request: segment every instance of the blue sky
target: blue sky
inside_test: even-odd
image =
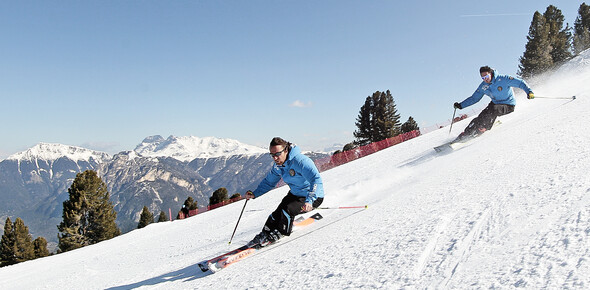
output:
[[[551,3],[561,10],[572,27],[581,1],[403,1],[278,1],[0,1],[0,160],[41,142],[61,143],[114,153],[132,149],[149,135],[163,135],[233,138],[245,143],[266,147],[272,137],[281,136],[302,146],[304,150],[319,149],[354,140],[355,120],[366,97],[377,91],[391,90],[403,123],[411,116],[424,128],[451,118],[453,102],[463,100],[471,94],[480,82],[478,70],[481,65],[490,65],[503,73],[516,74],[534,11],[544,12]]]

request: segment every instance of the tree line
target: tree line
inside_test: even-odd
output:
[[[241,197],[241,193],[236,193],[229,197],[228,196],[228,191],[225,187],[221,187],[213,192],[212,196],[209,199],[209,206],[217,204],[239,197]],[[175,219],[181,219],[181,213],[184,218],[190,216],[189,212],[198,209],[198,202],[189,196],[184,202]],[[138,225],[138,229],[146,226],[154,222],[154,216],[149,210],[145,205],[140,215],[140,220]],[[168,219],[165,212],[161,211],[159,216],[157,222],[167,221]]]
[[[107,189],[106,183],[92,169],[77,174],[72,184],[68,190],[69,198],[63,204],[62,222],[58,226],[58,254],[64,252],[90,245],[113,238],[122,233],[115,222],[117,214],[110,199],[110,194]],[[18,218],[14,222],[8,217],[5,222],[4,229],[0,244],[0,267],[11,265],[33,259],[49,256],[46,238],[40,237],[33,240],[26,225],[22,219]],[[154,215],[144,205],[137,228],[142,228],[154,222]],[[218,188],[210,198],[210,205],[229,200],[227,188]],[[191,210],[197,209],[197,203],[192,197],[188,197],[182,207]],[[164,211],[160,211],[157,222],[169,221]],[[230,197],[234,198],[241,195],[237,193]]]
[[[523,55],[519,60],[520,61],[518,75],[525,79],[529,79],[535,76],[551,70],[559,66],[574,56],[579,54],[590,47],[590,6],[582,2],[579,8],[577,16],[573,28],[564,22],[565,19],[560,9],[553,5],[549,5],[543,14],[537,11],[534,13],[527,37],[527,41]]]
[[[6,266],[16,264],[22,262],[39,258],[49,256],[50,254],[47,248],[47,242],[45,238],[39,237],[34,240],[33,241],[27,227],[21,218],[17,218],[13,224],[9,217],[5,220],[4,231],[0,243],[0,266]]]

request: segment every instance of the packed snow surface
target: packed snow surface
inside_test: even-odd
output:
[[[501,125],[484,134],[468,146],[448,154],[436,154],[432,148],[452,139],[468,124],[468,119],[455,124],[450,135],[446,127],[323,173],[326,196],[323,206],[345,206],[368,205],[368,209],[321,210],[324,219],[294,233],[277,244],[215,274],[201,273],[196,263],[244,244],[260,230],[267,217],[288,190],[285,186],[248,202],[232,244],[227,244],[245,201],[239,202],[183,220],[153,224],[105,242],[69,252],[0,269],[0,289],[216,289],[246,289],[439,288],[590,288],[590,131],[587,127],[590,122],[590,67],[583,61],[590,58],[587,53],[573,62],[579,65],[533,87],[537,96],[556,97],[576,96],[576,100],[556,99],[527,100],[519,90],[515,113],[500,117]]]

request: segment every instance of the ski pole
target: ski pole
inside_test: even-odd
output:
[[[246,200],[240,214],[239,218],[233,231],[232,235],[228,244],[231,244],[232,241],[236,231],[239,223],[240,221],[245,208],[248,201],[248,199],[246,199]]]
[[[348,206],[330,207],[319,207],[316,209],[350,209],[363,208],[367,209],[368,207],[368,205],[363,205],[365,206]]]
[[[452,129],[453,123],[454,125],[454,120],[457,108],[455,108],[454,111],[451,124],[450,126],[449,133],[450,134]]]
[[[568,99],[575,100],[576,98],[576,96],[568,97],[552,97],[540,96],[536,96],[533,98],[537,98],[552,99]]]

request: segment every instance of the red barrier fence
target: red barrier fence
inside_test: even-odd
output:
[[[210,205],[204,208],[194,209],[196,210],[190,210],[187,212],[183,212],[182,210],[178,212],[178,219],[184,219],[204,212],[215,209],[240,200],[244,199],[244,197],[240,196],[239,197],[233,198],[216,204]]]
[[[207,210],[217,209],[216,208],[235,202],[244,199],[244,197],[240,196],[238,197],[224,201],[223,202],[207,206]]]
[[[196,210],[192,210],[184,211],[182,210],[178,212],[177,219],[184,219],[189,217],[192,216],[199,214],[199,209],[194,209]]]
[[[394,137],[355,148],[351,150],[333,154],[332,156],[317,160],[314,161],[319,171],[322,172],[374,153],[392,146],[414,138],[420,135],[420,131],[416,130],[398,135]]]

